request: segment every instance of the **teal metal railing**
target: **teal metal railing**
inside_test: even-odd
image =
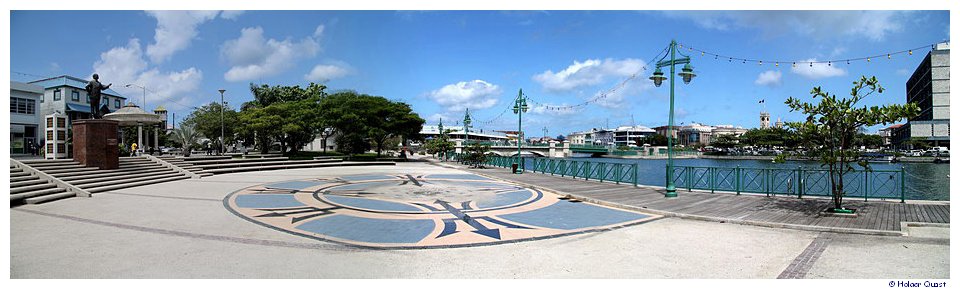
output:
[[[545,158],[534,158],[530,159],[520,158],[520,170],[527,171],[526,163],[530,160],[532,168],[528,171],[565,177],[580,178],[586,180],[594,180],[602,182],[626,183],[637,186],[638,182],[638,164],[634,163],[630,164],[601,162],[580,160]],[[511,168],[512,164],[516,162],[517,157],[489,156],[485,164],[491,166],[507,168]]]
[[[740,193],[754,193],[770,195],[792,195],[801,198],[805,196],[832,196],[829,170],[798,167],[794,169],[784,168],[710,167],[686,166],[674,166],[674,184],[678,189],[685,188],[689,191],[693,189],[714,191],[724,191]],[[899,199],[904,203],[905,197],[904,168],[898,170],[860,170],[850,171],[843,174],[845,197],[869,199]]]

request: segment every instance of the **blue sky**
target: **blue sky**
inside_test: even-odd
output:
[[[653,68],[641,69],[673,39],[698,49],[741,58],[791,61],[845,59],[888,53],[949,40],[949,16],[947,11],[445,11],[12,11],[11,16],[11,78],[17,82],[65,74],[85,78],[95,71],[131,100],[141,104],[141,89],[122,87],[129,83],[147,86],[147,108],[161,104],[181,119],[195,107],[219,99],[218,88],[226,89],[226,99],[233,107],[250,100],[249,83],[304,85],[312,81],[326,84],[331,91],[348,89],[410,103],[432,125],[442,116],[445,124],[455,124],[463,118],[463,110],[470,107],[477,130],[516,130],[516,116],[507,111],[519,89],[534,100],[532,111],[524,116],[524,130],[531,136],[540,136],[545,126],[553,136],[596,127],[638,124],[652,127],[667,123],[669,87],[655,88],[648,79]],[[888,91],[865,102],[869,105],[905,102],[905,82],[926,53],[928,48],[892,57],[814,67],[733,62],[687,51],[699,76],[688,86],[678,82],[676,95],[677,123],[730,124],[750,128],[759,126],[760,99],[764,99],[773,119],[800,120],[800,114],[790,112],[783,102],[789,95],[812,101],[808,93],[816,85],[838,94],[848,94],[851,82],[863,75],[876,75]],[[615,86],[639,71],[639,76],[602,100],[575,110],[544,110],[542,105],[570,105],[582,103]]]

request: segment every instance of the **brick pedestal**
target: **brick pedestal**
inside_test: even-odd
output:
[[[88,119],[84,120],[75,120],[72,125],[73,159],[86,167],[98,167],[101,169],[117,169],[119,165],[118,130],[118,122],[113,120],[93,119]]]

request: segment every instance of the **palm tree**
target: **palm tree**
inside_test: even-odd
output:
[[[193,146],[195,145],[199,137],[199,133],[194,129],[192,125],[187,125],[185,124],[175,129],[172,133],[172,139],[181,144],[181,148],[183,152],[184,157],[189,157]]]

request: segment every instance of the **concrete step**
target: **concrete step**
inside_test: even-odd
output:
[[[86,166],[81,165],[78,163],[66,163],[64,164],[45,165],[41,166],[30,166],[35,169],[43,171],[43,170],[54,169],[63,169],[78,168],[82,168]]]
[[[281,157],[279,158],[264,158],[242,159],[230,159],[208,160],[192,161],[188,161],[190,164],[197,165],[218,164],[221,163],[250,163],[270,161],[274,161],[289,160],[285,157]]]
[[[70,162],[77,163],[72,159],[64,159],[52,160],[40,159],[37,159],[33,160],[22,160],[19,162],[33,166],[35,164],[46,164],[65,163],[72,163]]]
[[[73,185],[79,186],[83,184],[96,183],[106,182],[116,180],[128,180],[134,178],[163,175],[177,172],[169,169],[164,168],[164,169],[145,172],[131,173],[124,173],[107,176],[100,175],[100,176],[77,179],[70,180],[69,183]]]
[[[27,176],[23,176],[11,177],[10,180],[11,183],[21,181],[35,179],[39,178],[37,176],[25,175]]]
[[[384,165],[396,165],[392,162],[346,162],[342,163],[339,162],[335,163],[309,163],[289,164],[265,166],[255,166],[241,167],[217,169],[204,170],[204,173],[218,174],[240,172],[253,171],[268,170],[289,169],[306,168],[327,167],[350,166]]]
[[[57,187],[51,188],[26,192],[15,194],[10,195],[11,202],[17,202],[22,201],[29,198],[37,197],[46,195],[59,193],[66,192],[66,189]]]
[[[118,169],[138,168],[152,167],[161,166],[160,164],[151,162],[152,163],[143,163],[124,165],[126,164],[121,164]]]
[[[68,162],[56,163],[49,163],[29,164],[25,164],[36,169],[39,169],[55,167],[76,166],[80,166],[80,163],[72,161]]]
[[[38,184],[26,186],[19,187],[15,188],[11,188],[10,193],[13,194],[32,191],[36,190],[40,190],[50,188],[56,187],[56,185],[51,183],[41,183],[43,184]]]
[[[18,172],[22,172],[23,170],[21,168],[11,167],[10,171],[11,173]]]
[[[177,175],[170,177],[157,179],[153,179],[135,182],[126,183],[108,186],[98,187],[89,189],[86,191],[93,193],[101,192],[120,189],[139,186],[172,181],[185,179],[189,179],[190,177],[182,175]]]
[[[99,171],[99,173],[94,174],[76,175],[72,175],[68,176],[58,177],[60,180],[72,183],[76,180],[82,180],[98,178],[104,177],[119,176],[132,176],[139,173],[149,173],[161,171],[172,171],[171,169],[163,167],[156,167],[158,168],[153,168],[141,170],[113,171]]]
[[[132,165],[147,164],[157,164],[151,160],[143,160],[141,161],[133,161],[123,162],[119,162],[119,166],[123,167],[124,166]]]
[[[59,178],[63,177],[84,176],[96,175],[103,174],[121,172],[127,173],[143,171],[150,169],[157,168],[164,168],[157,164],[156,166],[148,166],[128,167],[126,168],[122,167],[118,169],[112,170],[98,170],[77,172],[67,173],[60,173],[50,174]]]
[[[176,176],[183,176],[178,172],[171,171],[164,174],[139,177],[116,177],[111,180],[98,182],[94,183],[89,183],[78,185],[77,187],[93,192],[91,189],[100,187],[117,185],[121,185],[125,183],[133,183],[141,181],[146,181],[154,179],[158,179]]]
[[[18,177],[29,176],[32,175],[28,172],[17,172],[15,173],[11,172],[10,176],[13,177]]]
[[[68,168],[54,168],[38,169],[45,173],[53,175],[57,174],[72,173],[86,172],[91,171],[96,171],[100,169],[96,167],[72,167]]]
[[[72,192],[64,192],[62,193],[50,194],[38,197],[35,197],[24,200],[27,204],[37,204],[68,198],[74,197],[77,195]]]
[[[280,160],[276,161],[247,162],[235,162],[215,164],[197,165],[197,167],[204,169],[214,169],[236,167],[263,166],[283,165],[288,164],[318,163],[333,163],[338,161],[322,160]]]
[[[25,186],[48,183],[47,182],[46,180],[42,180],[37,177],[33,177],[33,179],[23,180],[17,181],[15,182],[11,180],[10,187],[12,188]]]

